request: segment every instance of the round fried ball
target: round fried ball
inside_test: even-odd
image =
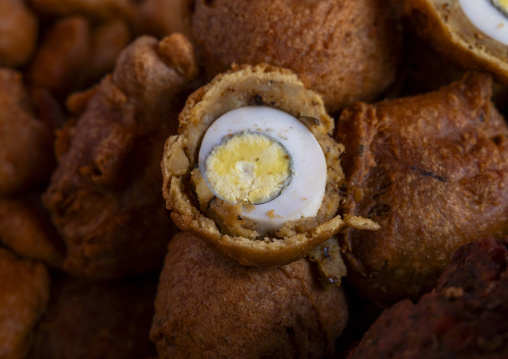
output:
[[[342,288],[334,286],[323,287],[315,278],[311,263],[306,258],[279,268],[255,268],[239,266],[228,261],[211,250],[203,241],[187,232],[181,232],[170,241],[155,302],[155,312],[150,337],[156,344],[160,358],[292,358],[296,357],[317,358],[332,355],[335,341],[345,326],[348,316],[348,311]]]
[[[253,65],[264,62],[277,66],[289,68],[297,73],[306,86],[320,93],[329,111],[335,111],[355,100],[372,100],[382,92],[393,80],[397,68],[400,43],[400,34],[396,28],[397,22],[386,2],[377,0],[342,1],[328,0],[291,1],[287,0],[260,0],[256,1],[222,0],[210,1],[200,0],[195,2],[195,10],[192,16],[192,28],[194,36],[201,49],[203,59],[209,73],[214,75],[229,68],[232,63]]]

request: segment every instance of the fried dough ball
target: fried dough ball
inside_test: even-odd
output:
[[[34,346],[28,358],[42,359],[64,358],[68,359],[107,358],[147,358],[156,356],[156,349],[149,339],[149,332],[154,310],[153,298],[155,297],[157,286],[157,277],[151,276],[136,277],[118,281],[90,282],[58,275],[54,280],[51,292],[51,298],[46,313],[42,318],[35,334]]]
[[[23,65],[27,62],[35,49],[38,35],[38,19],[31,9],[26,5],[24,0],[4,0],[0,2],[0,13],[2,16],[2,20],[0,23],[0,66],[6,66],[15,67]]]
[[[68,100],[69,107],[78,119],[71,121],[58,133],[56,147],[58,164],[44,197],[44,203],[49,210],[54,223],[67,246],[67,255],[64,262],[64,269],[76,275],[97,278],[115,277],[155,269],[161,265],[168,236],[176,229],[165,209],[161,193],[160,162],[165,138],[176,132],[178,105],[177,94],[187,86],[190,78],[196,75],[196,68],[190,43],[182,35],[173,35],[159,42],[152,37],[141,37],[123,51],[118,60],[112,76],[106,76],[97,87],[83,94],[77,94]]]
[[[14,199],[0,198],[0,242],[9,247],[20,256],[44,262],[55,268],[60,268],[63,261],[65,249],[62,241],[58,235],[50,220],[49,216],[35,198],[27,197]]]
[[[34,9],[39,13],[43,15],[57,16],[62,17],[62,16],[81,15],[94,19],[103,19],[101,20],[116,18],[132,18],[133,6],[131,0],[45,0],[27,0]]]
[[[160,358],[291,358],[295,357],[318,358],[332,355],[335,341],[345,326],[348,316],[348,311],[342,288],[333,286],[323,287],[314,277],[311,263],[305,259],[277,268],[253,268],[238,266],[218,255],[199,239],[189,233],[183,232],[174,237],[170,242],[155,302],[155,312],[150,337],[156,344]]]
[[[356,349],[348,357],[349,359],[370,358],[490,358],[506,358],[508,354],[508,343],[505,339],[508,335],[508,274],[507,270],[508,258],[508,239],[503,242],[490,238],[463,246],[458,250],[449,266],[440,278],[436,291],[425,295],[415,304],[407,300],[401,301],[383,313],[366,333]]]
[[[135,14],[135,22],[138,32],[149,34],[159,37],[163,37],[176,32],[181,33],[190,39],[192,38],[191,19],[192,8],[194,4],[194,0],[144,0],[138,4]]]
[[[232,63],[256,65],[263,62],[293,70],[302,80],[305,86],[321,94],[329,111],[333,112],[356,100],[372,101],[393,81],[397,67],[401,41],[396,19],[386,1],[372,0],[348,1],[320,1],[310,0],[302,1],[274,0],[251,1],[223,0],[210,1],[200,0],[195,2],[195,9],[192,15],[192,27],[194,36],[201,49],[204,64],[212,75],[225,71]]]
[[[0,246],[0,357],[4,359],[21,359],[26,357],[33,343],[34,330],[40,318],[46,309],[49,298],[50,280],[47,270],[43,264],[21,259]]]
[[[508,234],[508,126],[490,101],[492,80],[487,74],[469,73],[461,80],[432,93],[369,105],[359,103],[345,110],[339,120],[336,137],[347,149],[343,157],[343,164],[349,190],[349,198],[344,207],[345,213],[368,217],[379,223],[381,229],[374,232],[361,232],[348,231],[342,243],[348,270],[348,280],[366,297],[375,301],[387,303],[404,298],[415,298],[432,288],[454,252],[461,245],[486,236],[502,236]]]
[[[5,68],[0,68],[0,196],[15,194],[25,190],[48,179],[54,166],[54,159],[52,147],[53,137],[52,130],[42,122],[35,118],[30,99],[25,89],[21,74],[13,70]]]
[[[489,71],[495,74],[497,79],[508,86],[508,54],[506,50],[508,43],[508,25],[507,8],[499,10],[493,5],[493,1],[484,0],[480,1],[438,0],[405,0],[404,11],[413,23],[415,30],[441,52],[452,58],[466,68]]]
[[[263,64],[254,67],[245,66],[217,76],[213,81],[192,94],[180,115],[179,135],[168,138],[164,150],[162,169],[164,179],[163,192],[171,216],[180,229],[189,231],[201,237],[222,254],[244,265],[264,266],[283,265],[301,258],[350,223],[335,215],[342,199],[339,188],[344,180],[339,158],[344,148],[331,138],[334,123],[326,112],[321,98],[315,93],[306,89],[293,72]],[[250,195],[259,194],[260,200]],[[376,225],[370,222],[363,225]]]

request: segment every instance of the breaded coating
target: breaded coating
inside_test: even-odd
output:
[[[164,141],[169,135],[176,132],[178,105],[176,96],[189,82],[188,72],[180,74],[182,68],[195,69],[189,73],[196,74],[191,44],[181,35],[174,35],[160,42],[154,38],[142,36],[121,53],[112,76],[106,76],[96,88],[69,99],[70,108],[78,117],[75,121],[71,121],[59,132],[56,145],[58,164],[44,197],[44,203],[51,213],[52,219],[67,247],[64,269],[76,275],[98,278],[114,277],[155,269],[161,265],[167,241],[175,228],[165,208],[161,193],[160,163]],[[166,61],[175,57],[182,66],[176,69],[167,65]]]
[[[35,117],[29,96],[22,81],[22,75],[14,70],[0,67],[0,196],[15,194],[25,190],[48,179],[54,166],[54,159],[52,147],[53,134],[51,129]]]
[[[48,214],[44,209],[40,203],[39,199],[34,196],[27,196],[27,197],[11,199],[5,198],[0,198],[0,242],[1,242],[22,257],[44,262],[49,265],[55,268],[60,268],[63,261],[65,249],[62,241],[52,224]]]
[[[253,65],[264,63],[291,69],[299,76],[307,87],[321,94],[329,111],[333,112],[356,100],[370,101],[374,99],[393,81],[398,64],[401,36],[397,27],[398,22],[387,2],[380,0],[359,0],[355,1],[317,0],[294,1],[286,0],[262,0],[254,1],[222,0],[210,1],[200,0],[195,2],[195,9],[192,15],[192,27],[194,36],[200,47],[204,65],[212,75],[225,71],[232,63]]]
[[[346,146],[343,163],[350,196],[344,208],[345,212],[370,218],[380,224],[381,229],[374,232],[347,232],[342,243],[348,270],[348,280],[366,297],[378,302],[390,302],[407,297],[415,299],[422,293],[432,288],[454,252],[459,246],[486,236],[502,236],[508,234],[508,126],[490,101],[492,80],[488,74],[469,73],[461,80],[432,93],[369,105],[359,103],[345,110],[340,117],[335,137]]]
[[[148,34],[159,37],[163,37],[176,32],[184,34],[188,39],[192,38],[191,21],[191,15],[194,4],[194,0],[145,0],[138,3],[135,13],[135,23],[138,33],[144,34]]]
[[[401,301],[383,313],[366,333],[356,349],[348,357],[349,359],[372,358],[480,358],[499,359],[508,357],[508,320],[508,274],[507,270],[508,260],[508,238],[503,242],[490,238],[462,246],[454,256],[453,260],[440,278],[436,291],[426,294],[415,304],[407,300]]]
[[[49,275],[44,265],[39,263],[21,259],[0,246],[0,358],[5,359],[22,359],[26,357],[33,343],[34,330],[46,308],[49,299],[50,283]]]
[[[103,19],[101,20],[116,18],[131,18],[133,10],[133,2],[129,0],[47,0],[27,0],[34,9],[39,13],[43,15],[58,16],[82,15],[94,19]]]
[[[160,279],[155,305],[155,312],[150,337],[156,343],[159,358],[281,358],[322,358],[333,354],[335,341],[345,326],[348,316],[348,311],[342,288],[333,286],[324,287],[314,278],[312,264],[304,259],[282,267],[268,269],[243,267],[232,263],[218,255],[198,238],[183,231],[170,241],[164,267]]]
[[[467,16],[458,0],[405,0],[404,5],[404,13],[410,20],[417,33],[428,40],[436,49],[468,69],[473,69],[487,71],[495,74],[497,80],[508,86],[508,54],[506,50],[507,45],[498,41],[482,32]],[[492,23],[497,20],[492,18],[479,7],[477,11],[484,16],[485,21]],[[492,6],[489,1],[482,1],[487,7]],[[500,23],[499,28],[507,25]]]
[[[50,300],[47,311],[41,320],[35,334],[34,346],[28,358],[41,359],[53,359],[57,358],[76,359],[107,358],[111,359],[142,358],[156,357],[155,345],[149,339],[149,332],[154,310],[154,299],[157,287],[157,276],[151,275],[116,281],[98,282],[90,282],[64,276],[57,276],[52,287]]]
[[[38,35],[38,19],[36,15],[26,4],[25,0],[2,0],[0,3],[0,16],[2,20],[0,23],[0,66],[4,66],[17,67],[25,64],[30,58],[36,46]]]

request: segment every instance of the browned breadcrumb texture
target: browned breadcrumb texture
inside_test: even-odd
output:
[[[170,137],[166,142],[162,164],[164,181],[163,192],[168,209],[172,210],[172,218],[179,227],[200,236],[221,253],[245,265],[265,266],[286,264],[304,256],[317,245],[334,235],[347,224],[336,213],[342,200],[341,193],[339,189],[344,178],[340,164],[340,157],[344,147],[329,136],[334,126],[333,120],[327,115],[321,98],[315,93],[306,89],[294,74],[288,70],[262,64],[254,67],[249,66],[237,67],[227,73],[218,76],[209,84],[203,87],[190,96],[180,116],[179,135]],[[213,195],[196,165],[200,142],[210,124],[223,114],[240,107],[263,104],[289,113],[304,123],[317,139],[324,153],[327,166],[327,181],[324,199],[316,217],[286,222],[281,228],[267,234],[261,234],[256,231],[252,222],[241,216],[241,204],[232,205]]]

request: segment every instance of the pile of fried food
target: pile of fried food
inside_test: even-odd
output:
[[[1,0],[0,21],[0,358],[419,358],[426,357],[505,358],[508,354],[508,123],[508,3],[500,0],[257,0]]]

